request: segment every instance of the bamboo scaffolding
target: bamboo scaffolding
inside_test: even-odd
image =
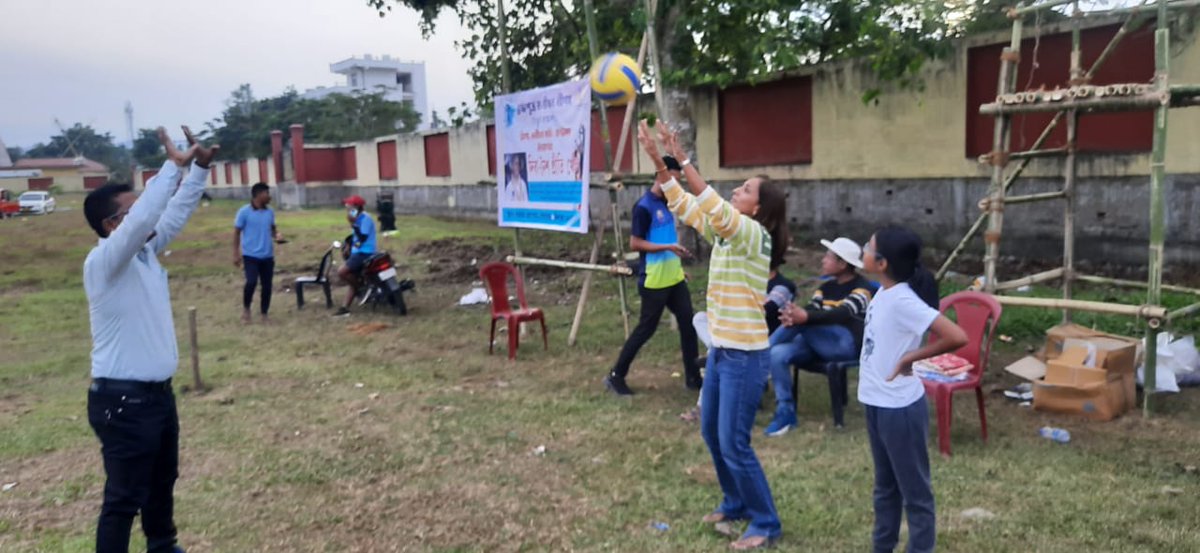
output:
[[[1200,302],[1169,312],[1167,316],[1168,321],[1172,321],[1176,319],[1191,315],[1200,312]]]
[[[1010,159],[1018,159],[1052,157],[1056,157],[1068,154],[1068,149],[1064,147],[1060,148],[1055,148],[1036,150],[1031,150],[1020,152],[1015,152],[1010,154]],[[980,163],[988,163],[982,158],[987,156],[981,156]]]
[[[999,95],[996,102],[982,105],[979,112],[985,115],[1007,115],[1050,112],[1066,110],[1076,110],[1089,113],[1156,109],[1165,104],[1169,105],[1176,96],[1170,92],[1153,91],[1145,93],[1114,96],[1095,96],[1068,98],[1058,101],[1047,101],[1039,100],[1023,103],[1005,103],[1016,96],[1010,95]],[[1184,99],[1197,95],[1189,93],[1180,93],[1178,99]],[[1070,90],[1077,88],[1087,89],[1083,87],[1075,87]]]
[[[1083,82],[1090,81],[1124,39],[1135,27],[1140,26],[1142,18],[1142,12],[1133,12],[1128,15],[1124,22],[1082,78]],[[980,214],[969,229],[948,256],[937,273],[936,277],[939,281],[943,279],[950,267],[987,220],[989,214],[985,212]],[[1034,150],[1040,148],[1053,132],[1066,112],[1058,111],[1029,149]],[[1031,158],[1023,158],[1006,180],[1004,186],[1006,192],[1029,165]],[[1199,6],[1200,0],[1195,0]]]
[[[1051,0],[1041,3],[1036,3],[1026,6],[1022,6],[1019,4],[1015,7],[1009,10],[1007,15],[1011,19],[1018,20],[1020,16],[1038,11],[1076,2],[1078,0]]]
[[[604,265],[588,263],[572,262],[559,260],[525,257],[511,256],[507,256],[506,261],[513,264],[524,265],[546,266],[567,269],[573,269],[608,273],[620,276],[631,276],[633,273],[632,269],[622,264]]]
[[[1021,278],[1003,282],[997,283],[995,287],[997,291],[1001,291],[1010,290],[1039,283],[1058,279],[1063,277],[1065,273],[1064,268],[1057,268]]]
[[[1000,304],[1023,307],[1038,307],[1058,309],[1064,309],[1118,315],[1134,316],[1149,320],[1161,320],[1166,318],[1167,314],[1166,308],[1160,306],[1146,305],[1131,305],[1079,300],[995,295]]]
[[[1076,275],[1074,279],[1080,281],[1092,283],[1145,289],[1149,287],[1148,282],[1119,279],[1088,275]],[[1161,286],[1162,290],[1189,294],[1200,295],[1200,289],[1191,288],[1180,286],[1165,284]]]
[[[994,161],[988,203],[988,229],[985,235],[985,291],[994,293],[996,278],[996,263],[999,257],[999,246],[1003,228],[1004,198],[1006,191],[1004,169],[1004,163],[997,160],[1004,158],[1009,150],[1010,134],[1010,119],[1006,114],[1001,113],[995,115],[992,156]],[[1010,46],[1002,51],[1001,58],[1001,67],[997,86],[998,90],[998,97],[1011,92],[1015,87],[1023,25],[1019,18],[1013,22]]]

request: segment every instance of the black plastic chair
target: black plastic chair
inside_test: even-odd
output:
[[[295,279],[295,288],[298,307],[298,311],[304,309],[304,298],[303,291],[305,286],[310,285],[321,285],[325,296],[327,309],[332,308],[333,304],[332,297],[331,284],[328,275],[333,253],[332,249],[325,253],[321,261],[315,276],[307,277],[299,277]]]
[[[792,393],[794,398],[798,398],[798,378],[800,370],[812,373],[825,375],[828,381],[831,407],[836,428],[844,428],[844,410],[848,403],[848,370],[859,366],[859,360],[853,360],[828,362],[819,361],[806,366],[792,365],[793,376]]]

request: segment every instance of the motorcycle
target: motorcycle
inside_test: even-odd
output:
[[[358,305],[362,306],[371,301],[372,309],[383,303],[388,304],[396,315],[407,315],[407,306],[403,296],[404,292],[415,290],[415,283],[409,279],[399,280],[395,263],[388,252],[378,252],[369,257],[359,275],[362,281],[358,294],[361,298]],[[353,235],[349,235],[344,242],[334,242],[334,249],[341,249],[343,261],[349,260]]]

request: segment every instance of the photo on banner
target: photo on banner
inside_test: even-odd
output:
[[[497,159],[502,160],[503,166],[497,177],[498,219],[500,226],[584,233],[589,232],[588,171],[590,164],[591,89],[585,79],[496,97],[495,111],[498,120],[496,138]]]

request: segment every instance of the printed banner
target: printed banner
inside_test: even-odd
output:
[[[589,220],[588,192],[591,110],[591,91],[586,79],[495,97],[496,133],[498,218],[500,227],[515,227],[587,233]]]

